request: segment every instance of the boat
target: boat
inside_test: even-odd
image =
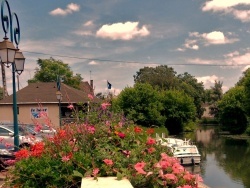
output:
[[[156,139],[158,143],[169,148],[173,155],[173,156],[177,158],[181,165],[191,165],[200,164],[201,158],[201,156],[197,147],[197,146],[191,143],[190,140],[186,140],[174,138],[166,138],[164,134],[163,133],[161,138],[157,133],[156,135]]]
[[[179,160],[180,164],[185,165],[191,165],[200,164],[201,160],[201,156],[198,150],[196,145],[187,144],[185,145],[177,146],[173,146],[172,149],[173,156],[177,158]]]

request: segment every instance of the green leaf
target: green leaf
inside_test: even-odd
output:
[[[78,177],[84,177],[80,172],[73,170],[73,176]]]
[[[122,180],[123,176],[122,174],[118,172],[117,175],[117,180]]]

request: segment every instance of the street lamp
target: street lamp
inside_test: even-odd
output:
[[[56,92],[56,96],[59,103],[59,124],[61,128],[61,105],[62,97],[63,97],[61,92],[59,90]]]
[[[18,122],[17,113],[17,107],[16,92],[15,73],[21,74],[23,72],[25,59],[21,51],[19,51],[18,46],[18,45],[20,41],[20,30],[18,18],[16,14],[15,13],[11,13],[8,1],[7,0],[3,0],[1,6],[1,17],[2,27],[5,33],[4,41],[0,42],[0,53],[1,63],[6,65],[8,68],[11,64],[12,66],[12,75],[13,97],[13,112],[14,134],[14,146],[16,151],[18,150],[19,144]],[[12,29],[12,20],[13,16],[16,20],[17,28]],[[8,15],[4,15],[4,5],[6,4],[8,11]],[[10,37],[11,41],[9,41],[7,35],[8,31],[10,31]],[[14,38],[17,48],[14,47],[13,40],[13,35],[14,33]]]

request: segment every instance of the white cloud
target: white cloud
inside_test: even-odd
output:
[[[246,53],[241,55],[241,54],[236,55],[238,54],[236,54],[230,58],[227,59],[227,64],[234,65],[249,65],[250,59],[249,61],[250,57],[250,52],[246,52]]]
[[[216,64],[219,62],[215,60],[209,60],[197,58],[190,58],[192,59],[187,59],[187,62],[197,64],[202,64],[206,65],[207,64]]]
[[[48,14],[50,14],[54,16],[60,15],[61,16],[65,16],[74,12],[76,12],[80,10],[80,6],[76,4],[72,3],[71,3],[69,4],[68,4],[66,9],[57,8],[53,10]]]
[[[204,11],[223,12],[224,13],[233,15],[235,18],[241,20],[242,22],[246,22],[250,21],[249,14],[250,16],[250,12],[247,8],[245,9],[244,10],[244,6],[249,6],[250,5],[250,1],[248,0],[229,0],[225,1],[221,0],[210,0],[206,2],[202,8],[203,12]],[[237,5],[238,7],[239,5],[243,5],[243,7],[240,8],[242,9],[237,9]]]
[[[95,61],[91,61],[87,64],[92,65],[98,65],[99,63]]]
[[[197,32],[193,32],[189,33],[189,38],[185,40],[185,42],[182,46],[185,48],[179,48],[178,52],[179,51],[186,51],[183,49],[189,49],[198,50],[200,45],[208,46],[211,45],[218,45],[232,43],[236,42],[239,40],[236,38],[228,38],[234,34],[230,33],[227,33],[228,36],[226,37],[224,33],[220,31],[213,31],[209,33],[203,33],[201,34]]]
[[[96,36],[102,38],[109,38],[113,40],[130,40],[136,37],[144,37],[149,35],[150,33],[146,26],[144,25],[140,28],[138,27],[139,23],[140,22],[127,22],[123,23],[116,23],[109,25],[104,25],[96,32]]]
[[[91,20],[87,21],[85,24],[84,22],[84,26],[92,26],[93,25],[93,21]]]
[[[224,79],[223,77],[219,77],[215,75],[212,75],[208,76],[196,77],[196,78],[198,82],[202,82],[205,88],[208,89],[212,87],[213,86],[214,86],[215,81],[220,81]],[[228,91],[228,87],[226,86],[222,86],[222,90],[225,92],[227,89]]]

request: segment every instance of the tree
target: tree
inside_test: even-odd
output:
[[[52,58],[48,59],[38,59],[37,63],[38,63],[39,68],[37,68],[34,76],[32,79],[28,80],[29,83],[42,82],[53,82],[57,81],[57,77],[60,76],[63,80],[64,83],[75,88],[79,89],[79,86],[81,82],[83,79],[80,74],[73,75],[73,70],[72,72],[68,64],[63,63],[61,60],[56,60]]]
[[[245,98],[246,100],[245,90],[243,86],[237,86],[233,88],[232,88],[226,93],[225,93],[223,97],[218,103],[218,109],[219,121],[221,125],[223,130],[228,131],[233,134],[240,134],[244,133],[247,127],[247,115],[245,109]]]
[[[217,104],[218,106],[218,101],[222,99],[223,93],[222,88],[223,82],[217,81],[216,80],[213,87],[211,87],[211,89],[209,98],[210,102],[209,104],[210,106],[209,108],[210,112],[208,112],[212,115],[214,115],[214,117],[218,117],[218,109]]]
[[[205,98],[205,92],[203,83],[198,81],[195,77],[186,72],[183,74],[178,75],[178,77],[180,80],[180,90],[184,91],[187,94],[194,99],[194,103],[196,107],[196,113],[198,118],[201,118],[205,109],[201,107],[204,102]]]
[[[154,87],[155,88],[159,88],[165,90],[170,89],[174,89],[178,81],[176,77],[176,73],[173,68],[169,67],[165,65],[161,65],[154,68],[152,67],[145,67],[136,72],[136,75],[134,75],[134,82],[137,83],[147,83]]]
[[[125,116],[140,125],[146,126],[148,127],[152,125],[163,126],[165,121],[165,117],[161,115],[161,111],[163,110],[163,107],[159,99],[159,93],[155,90],[153,88],[150,84],[146,84],[138,83],[131,87],[127,87],[122,91],[121,92],[116,99],[113,99],[112,103],[113,109],[119,110],[123,111]]]
[[[182,132],[183,132],[185,124],[186,126],[190,121],[195,121],[196,113],[196,108],[195,106],[192,98],[183,92],[176,90],[171,90],[167,91],[163,91],[161,94],[161,100],[163,104],[164,108],[162,112],[162,116],[166,117],[165,126],[171,134],[178,134]]]

